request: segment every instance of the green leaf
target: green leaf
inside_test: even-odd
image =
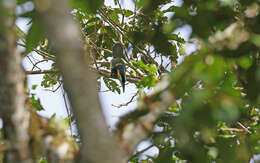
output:
[[[138,0],[136,4],[137,6],[137,8],[139,8],[147,6],[149,4],[149,0]]]
[[[45,87],[45,88],[54,86],[55,85],[56,85],[59,79],[60,75],[59,73],[47,73],[49,74],[45,74],[43,77],[43,79],[41,83],[41,86]]]
[[[40,103],[40,100],[35,98],[35,94],[31,94],[32,96],[31,98],[30,96],[31,103],[32,101],[32,106],[37,110],[35,111],[40,111],[44,110],[44,109]]]
[[[70,121],[69,118],[64,118],[64,122],[68,127],[70,125]]]
[[[87,24],[91,26],[91,25],[95,25],[97,22],[101,21],[100,18],[96,17],[92,18],[87,21]]]
[[[80,10],[86,11],[92,13],[96,13],[98,8],[102,6],[104,4],[104,0],[70,0],[71,5],[75,8],[78,9],[82,9]]]
[[[121,92],[119,87],[118,86],[118,85],[114,80],[104,77],[103,80],[108,89],[112,91],[113,92],[115,92],[116,91],[119,95],[120,93]]]
[[[251,40],[256,46],[260,47],[260,35],[258,34],[254,34],[251,38]]]
[[[174,40],[179,42],[180,43],[185,43],[185,40],[177,35],[178,34],[172,34],[174,33],[168,35],[169,40]]]
[[[36,163],[48,163],[47,159],[46,159],[42,157],[38,160],[38,162]]]
[[[36,10],[31,10],[33,11],[29,11],[24,13],[20,15],[18,16],[20,17],[29,18],[33,19],[31,18],[35,18],[36,14]]]
[[[50,121],[53,122],[55,121],[56,117],[56,113],[52,114],[52,116],[50,117]]]
[[[18,5],[22,4],[26,2],[32,2],[32,0],[18,0],[17,3]]]
[[[34,49],[40,44],[40,42],[44,40],[44,35],[42,26],[40,22],[36,20],[33,20],[31,28],[29,30],[27,35],[26,36],[26,49],[25,53],[26,55]]]
[[[124,10],[124,13],[126,17],[128,17],[132,15],[133,15],[133,11],[129,10]]]
[[[154,86],[155,85],[157,81],[155,77],[153,75],[149,75],[145,76],[145,77],[141,79],[142,80],[137,83],[137,88],[141,88],[144,87],[142,88],[146,87],[150,88]]]
[[[120,23],[118,14],[119,13],[115,10],[111,12],[110,11],[109,16],[113,21],[114,22],[119,25]]]
[[[252,64],[252,59],[248,56],[244,56],[240,58],[239,61],[239,65],[245,69],[248,69]]]
[[[148,64],[147,70],[153,73],[156,73],[158,71],[156,67],[152,64],[150,64],[149,66]]]
[[[88,26],[87,29],[86,27],[84,31],[85,31],[87,35],[89,35],[95,33],[96,29],[96,26],[94,25],[90,26]]]
[[[34,84],[36,85],[32,85],[32,90],[35,90],[36,89],[38,85]]]
[[[133,62],[133,65],[138,68],[142,70],[147,73],[152,74],[154,74],[158,71],[156,67],[152,64],[147,65],[145,64],[140,60],[139,61]]]
[[[114,4],[117,5],[118,5],[118,1],[116,0],[114,0]]]

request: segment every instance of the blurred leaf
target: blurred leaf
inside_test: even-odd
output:
[[[26,18],[31,18],[32,19],[36,17],[36,10],[31,10],[33,11],[29,11],[24,13],[18,16]]]
[[[68,126],[70,126],[70,122],[69,118],[64,118],[64,123]]]
[[[125,10],[124,13],[126,17],[128,17],[134,14],[133,11],[129,10]]]
[[[169,36],[169,40],[174,40],[179,42],[180,43],[185,43],[184,39],[180,37],[176,34],[170,34]]]
[[[35,90],[36,89],[38,85],[34,84],[36,85],[32,85],[32,90]]]
[[[41,82],[41,86],[45,87],[46,88],[51,87],[57,84],[58,80],[59,80],[60,74],[58,73],[47,73],[49,74],[44,74],[43,79]]]
[[[251,39],[251,40],[256,46],[260,47],[260,35],[258,34],[254,34]]]
[[[133,62],[133,65],[138,68],[142,70],[146,73],[156,74],[155,73],[157,72],[157,68],[152,64],[147,65],[145,64],[140,60],[139,61]]]
[[[36,163],[48,163],[47,159],[46,159],[42,157],[38,160],[38,162]]]
[[[56,113],[55,113],[53,114],[52,114],[51,118],[50,116],[50,121],[53,122],[56,120]]]
[[[137,88],[142,88],[146,87],[150,88],[154,86],[156,84],[157,80],[153,75],[147,75],[147,76],[142,78],[140,82],[137,83]]]
[[[73,7],[79,9],[92,13],[96,13],[98,8],[102,6],[104,4],[104,0],[94,0],[96,1],[90,0],[69,0]]]
[[[137,3],[136,4],[138,8],[144,7],[148,5],[149,1],[150,0],[137,0]]]
[[[114,11],[113,11],[109,13],[109,16],[113,21],[114,22],[119,25],[120,24],[119,19],[118,12]]]
[[[245,57],[241,57],[239,60],[239,63],[241,67],[245,68],[243,69],[247,69],[251,66],[252,62],[252,59],[250,57],[246,56],[243,56]]]
[[[38,45],[39,47],[40,42],[44,40],[44,34],[41,23],[39,21],[35,20],[33,20],[32,24],[29,30],[27,35],[26,36],[26,49],[25,54],[27,54],[37,47]]]
[[[40,102],[40,100],[35,98],[35,94],[31,94],[30,101],[31,99],[32,105],[36,110],[36,111],[40,111],[45,110],[42,106]]]
[[[17,4],[19,5],[24,3],[27,2],[31,2],[33,0],[17,0]]]

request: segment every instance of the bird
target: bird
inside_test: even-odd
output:
[[[111,77],[119,80],[122,86],[123,90],[124,93],[125,91],[126,74],[125,62],[124,64],[123,57],[124,57],[123,52],[123,47],[121,43],[115,43],[112,49],[113,55],[113,57],[111,61]]]
[[[124,55],[123,50],[123,46],[120,42],[116,42],[118,43],[115,43],[112,49],[112,52],[113,58],[123,58],[124,57],[123,53]]]

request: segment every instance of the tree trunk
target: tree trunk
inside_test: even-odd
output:
[[[67,1],[59,0],[53,0],[46,10],[42,11],[41,15],[43,19],[43,23],[51,41],[53,41],[55,46],[55,50],[57,53],[57,63],[64,79],[64,86],[68,94],[72,107],[73,112],[76,118],[77,125],[81,140],[81,147],[77,161],[79,163],[121,163],[126,162],[126,158],[123,152],[116,144],[116,142],[111,135],[106,124],[98,98],[96,80],[89,68],[89,59],[88,55],[84,55],[83,45],[80,41],[82,39],[79,26],[73,21]]]
[[[4,138],[8,143],[8,149],[4,153],[4,158],[3,162],[8,163],[13,163],[17,162],[24,163],[31,163],[32,161],[29,153],[28,144],[29,137],[27,131],[29,124],[29,112],[25,108],[25,104],[24,82],[25,76],[21,64],[21,56],[17,53],[16,48],[15,20],[14,17],[15,1],[0,1],[0,9],[1,13],[0,18],[1,22],[0,29],[0,75],[0,115],[3,120],[3,132]]]

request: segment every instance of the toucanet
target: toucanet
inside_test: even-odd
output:
[[[113,59],[111,61],[111,77],[120,80],[123,89],[123,93],[125,90],[126,74],[125,64],[123,60],[123,48],[122,44],[118,43],[116,43],[113,47],[112,51],[113,53]]]

